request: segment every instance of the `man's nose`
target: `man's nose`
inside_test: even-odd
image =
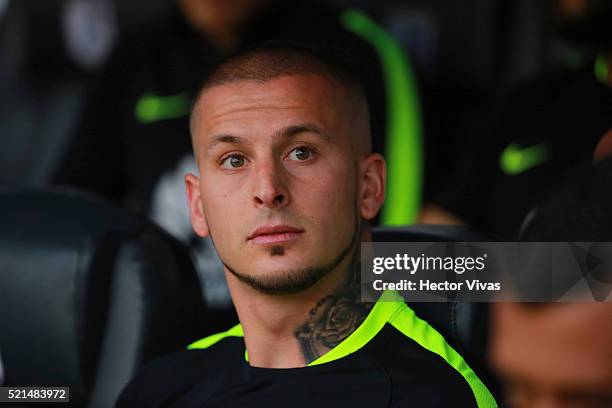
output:
[[[256,208],[266,207],[269,208],[279,208],[287,206],[290,201],[290,195],[287,186],[285,174],[283,172],[282,165],[277,163],[266,163],[260,167],[259,171],[255,172],[255,185],[253,197],[254,204]]]

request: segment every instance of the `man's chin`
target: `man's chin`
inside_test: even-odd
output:
[[[271,295],[290,295],[304,291],[312,287],[328,274],[339,266],[344,259],[356,250],[360,235],[359,219],[356,218],[354,230],[348,244],[330,257],[329,253],[320,253],[322,248],[313,245],[300,234],[298,239],[293,240],[291,244],[287,245],[283,243],[260,245],[242,247],[236,254],[240,253],[241,261],[232,267],[222,257],[222,261],[229,272],[241,282],[260,292]],[[318,262],[314,266],[312,262]]]
[[[227,266],[228,270],[241,282],[262,293],[270,295],[290,295],[302,292],[313,286],[331,271],[328,266],[297,266],[295,263],[287,262],[287,266],[281,265],[285,262],[278,262],[271,266],[268,261],[267,265],[253,265],[244,271],[240,271]]]

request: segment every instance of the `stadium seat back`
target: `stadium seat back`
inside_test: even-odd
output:
[[[188,252],[178,242],[149,222],[92,197],[71,191],[0,193],[0,342],[5,373],[5,385],[20,386],[69,386],[71,407],[111,407],[121,390],[142,364],[155,356],[183,348],[192,341],[202,336],[206,313],[199,282]]]

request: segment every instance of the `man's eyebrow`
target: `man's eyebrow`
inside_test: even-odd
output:
[[[305,124],[292,125],[284,128],[277,132],[277,136],[281,136],[279,137],[289,139],[302,133],[312,133],[318,135],[322,137],[328,141],[331,141],[331,137],[324,129],[319,126],[315,124],[309,123],[303,123]]]
[[[242,143],[242,139],[240,137],[226,134],[222,134],[212,137],[211,139],[207,144],[206,149],[207,147],[207,150],[211,149],[218,144],[223,143],[236,144],[240,144]]]
[[[279,130],[276,134],[276,136],[284,139],[290,139],[302,133],[312,133],[322,137],[329,142],[331,138],[325,130],[316,124],[308,123],[303,124],[292,125]],[[221,134],[213,137],[211,139],[207,144],[206,149],[209,150],[218,144],[222,143],[226,143],[238,145],[244,143],[244,140],[240,137],[227,134]]]

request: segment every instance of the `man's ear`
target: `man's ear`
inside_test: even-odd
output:
[[[362,218],[369,220],[374,218],[378,213],[384,201],[385,196],[386,174],[386,164],[384,159],[379,153],[373,153],[363,159],[360,165],[360,174],[361,178],[360,189],[360,209]]]
[[[209,235],[209,230],[205,215],[202,208],[202,202],[198,177],[190,173],[185,176],[185,181],[187,194],[187,198],[189,206],[192,226],[196,234],[202,237],[205,237]]]

